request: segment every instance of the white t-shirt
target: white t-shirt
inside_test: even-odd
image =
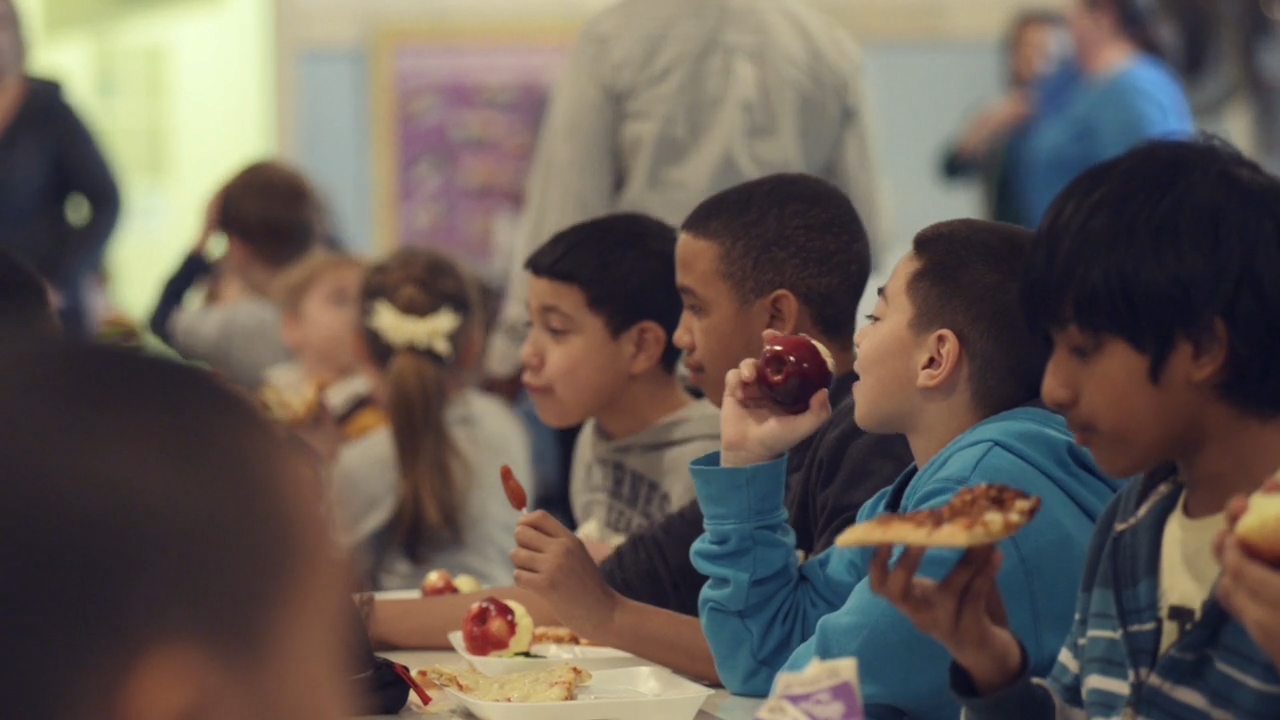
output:
[[[1160,653],[1166,652],[1200,617],[1221,568],[1214,555],[1213,542],[1216,535],[1225,525],[1224,513],[1193,520],[1185,515],[1185,491],[1177,508],[1167,519],[1163,534],[1159,575],[1159,606],[1162,628]]]

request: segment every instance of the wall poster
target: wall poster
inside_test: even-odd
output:
[[[511,236],[516,226],[524,193],[524,183],[550,88],[567,61],[572,36],[567,33],[544,33],[538,36],[474,32],[470,33],[398,34],[380,41],[374,65],[376,166],[375,202],[380,247],[384,250],[404,246],[429,247],[447,252],[492,283],[505,279]]]

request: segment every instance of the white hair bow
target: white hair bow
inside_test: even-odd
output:
[[[463,317],[450,307],[443,307],[425,316],[412,315],[404,312],[385,299],[380,299],[374,302],[366,323],[382,340],[395,349],[412,348],[434,354],[446,361],[452,359],[454,351],[451,337],[463,323]]]

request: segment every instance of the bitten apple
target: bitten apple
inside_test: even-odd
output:
[[[532,642],[534,623],[526,609],[518,602],[501,600],[495,597],[487,597],[473,604],[465,616],[462,628],[464,644],[468,653],[477,656],[511,656],[528,652]]]
[[[830,352],[820,343],[804,335],[777,336],[767,343],[759,359],[757,382],[764,394],[788,414],[799,414],[805,412],[813,395],[822,389],[829,387],[834,376],[835,364]]]
[[[482,585],[476,577],[468,574],[461,574],[454,579],[454,585],[458,593],[463,594],[469,594],[478,592],[482,589]]]
[[[447,570],[437,569],[427,573],[421,585],[422,596],[436,596],[458,594],[460,591],[451,575]]]
[[[1273,477],[1248,499],[1248,507],[1235,526],[1235,532],[1245,549],[1260,560],[1275,565],[1280,565],[1280,481]]]

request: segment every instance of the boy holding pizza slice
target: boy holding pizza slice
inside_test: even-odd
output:
[[[1080,577],[1089,534],[1116,488],[1075,445],[1062,419],[1033,403],[1049,348],[1028,330],[1016,295],[1022,267],[1031,245],[1031,233],[1008,225],[964,219],[925,228],[882,289],[874,314],[856,336],[858,382],[853,390],[856,423],[868,432],[904,434],[916,462],[891,486],[868,501],[857,515],[861,523],[889,513],[941,509],[957,497],[981,500],[992,492],[983,483],[1011,486],[1013,499],[1040,499],[1039,515],[1023,532],[1002,542],[1009,558],[997,580],[1008,593],[1011,624],[1032,638],[1032,670],[1047,673],[1070,626],[1073,587]],[[722,680],[733,693],[766,695],[777,671],[799,669],[815,658],[858,657],[866,713],[872,718],[954,718],[959,708],[945,685],[946,652],[870,591],[871,549],[834,549],[800,564],[783,507],[785,453],[828,417],[831,408],[825,391],[814,396],[807,411],[792,417],[764,400],[756,383],[757,363],[748,361],[729,373],[722,409],[722,451],[694,462],[693,473],[707,528],[692,550],[694,565],[710,578],[700,597],[700,616]],[[946,575],[962,553],[943,549],[924,556],[921,572],[936,579]]]
[[[1059,718],[1275,718],[1280,715],[1280,572],[1247,549],[1248,532],[1229,530],[1243,508],[1237,496],[1252,493],[1280,466],[1280,375],[1274,369],[1280,312],[1280,181],[1228,147],[1212,142],[1150,144],[1085,172],[1054,202],[1038,232],[1023,285],[1032,322],[1052,334],[1054,348],[1041,386],[1044,401],[1060,412],[1103,469],[1116,476],[1148,473],[1125,489],[1103,516],[1091,543],[1073,625],[1049,678],[1034,681],[1027,650],[1036,639],[1005,620],[1008,590],[990,582],[1009,552],[976,548],[940,583],[914,577],[918,552],[906,554],[891,571],[882,550],[875,566],[876,589],[952,654],[951,685],[971,718],[1030,719]]]

